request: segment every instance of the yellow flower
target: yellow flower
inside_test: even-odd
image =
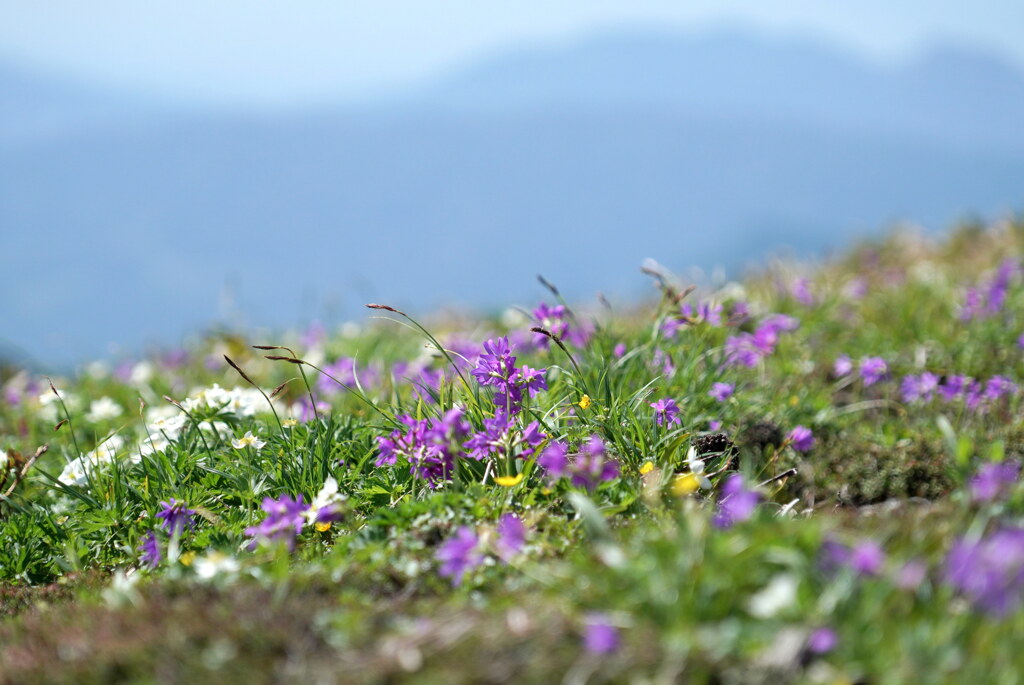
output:
[[[699,488],[700,484],[699,479],[692,473],[676,475],[671,482],[671,492],[675,495],[681,497],[691,494]]]
[[[591,405],[592,401],[588,394],[584,394],[580,400],[578,404],[580,408],[585,410]]]
[[[513,476],[497,476],[493,479],[497,485],[504,487],[512,487],[520,483],[523,480],[524,474],[520,473]]]
[[[641,465],[639,472],[641,475],[645,475],[653,470],[654,466],[653,462],[648,460]]]
[[[184,566],[190,566],[198,554],[194,551],[186,551],[180,555],[179,560]]]
[[[331,527],[331,522],[320,522],[315,524],[315,529],[319,532],[323,533],[328,531]]]
[[[282,425],[286,428],[290,428],[296,426],[298,422],[295,418],[287,418],[282,421]]]

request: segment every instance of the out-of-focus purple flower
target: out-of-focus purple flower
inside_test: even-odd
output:
[[[901,383],[901,394],[904,402],[911,403],[920,401],[927,402],[932,400],[939,385],[939,379],[935,374],[928,372],[924,372],[918,376],[912,375],[908,375],[904,377]]]
[[[820,627],[811,632],[807,640],[807,650],[812,654],[820,655],[831,651],[838,645],[838,635],[832,628],[826,627]]]
[[[865,357],[860,360],[859,367],[859,373],[865,387],[870,386],[884,379],[888,370],[887,363],[880,357]]]
[[[1018,391],[1017,384],[1002,376],[998,375],[990,377],[986,382],[983,397],[985,401],[995,402],[1005,396],[1015,395]]]
[[[812,306],[815,302],[815,298],[811,291],[811,283],[809,279],[805,278],[797,278],[792,283],[790,289],[790,293],[792,297],[805,306]]]
[[[497,527],[496,551],[499,557],[507,563],[521,551],[525,543],[526,535],[526,528],[520,519],[515,514],[507,513],[500,517]]]
[[[1011,258],[1006,260],[1000,265],[995,274],[989,282],[982,286],[968,288],[965,294],[965,299],[960,312],[960,319],[965,321],[990,316],[998,313],[1003,308],[1012,281],[1021,270],[1017,259]]]
[[[708,395],[719,402],[725,402],[734,392],[735,386],[729,383],[715,382],[712,386],[711,390],[709,390]]]
[[[708,302],[704,302],[699,304],[695,307],[689,303],[684,303],[680,308],[680,312],[684,319],[684,323],[706,323],[712,326],[721,326],[723,306],[720,304],[715,304]]]
[[[719,509],[713,520],[713,524],[719,528],[726,528],[750,518],[761,500],[761,495],[755,490],[746,488],[743,477],[739,474],[732,474],[724,483],[719,503]]]
[[[613,351],[613,355],[617,358],[621,358],[626,352],[627,348],[624,343],[619,343],[614,346]],[[1022,336],[1022,340],[1024,340],[1024,336]],[[1021,345],[1024,347],[1024,344]]]
[[[193,528],[195,524],[194,520],[195,510],[188,508],[184,502],[179,502],[173,498],[168,501],[161,501],[160,504],[162,508],[156,515],[157,518],[162,519],[164,528],[169,535],[181,534],[187,528]]]
[[[732,304],[730,315],[730,323],[737,324],[744,322],[750,315],[748,304],[744,301],[737,301]]]
[[[671,378],[675,373],[676,368],[670,355],[658,347],[653,354],[651,364],[655,370],[657,370],[667,378]]]
[[[285,543],[290,551],[294,549],[296,537],[301,531],[305,522],[305,513],[308,507],[303,501],[302,494],[295,498],[286,494],[276,500],[269,497],[264,498],[261,507],[266,514],[264,520],[257,525],[247,528],[245,534],[255,538],[252,545],[256,545],[259,539],[275,542],[281,541]]]
[[[946,581],[955,589],[967,597],[979,610],[999,616],[1005,615],[1018,606],[1024,593],[1024,528],[1004,528],[982,539],[974,541],[962,539],[954,544],[946,558]]]
[[[990,502],[1005,497],[1012,489],[1017,482],[1020,474],[1020,465],[1015,462],[1005,462],[997,463],[991,462],[983,465],[969,481],[969,486],[973,502]]]
[[[813,449],[816,441],[811,430],[801,425],[797,425],[790,432],[787,437],[787,442],[792,446],[794,450],[801,452],[807,452]]]
[[[926,563],[917,559],[906,562],[897,572],[893,580],[895,585],[900,588],[906,590],[915,590],[926,580],[928,568]]]
[[[1018,347],[1024,349],[1024,334],[1022,334],[1022,335],[1018,337],[1017,342]]]
[[[434,488],[451,479],[456,467],[456,461],[461,453],[462,443],[472,430],[461,409],[453,408],[440,417],[417,420],[407,415],[400,417],[399,421],[406,426],[406,430],[394,430],[389,437],[378,437],[379,456],[376,462],[376,466],[393,465],[401,458],[407,462],[413,475],[426,481],[429,487]]]
[[[753,368],[764,357],[774,352],[780,333],[795,330],[799,325],[799,321],[795,318],[780,314],[773,314],[763,319],[754,333],[743,333],[727,338],[725,345],[725,366],[732,366],[741,365]]]
[[[155,569],[160,563],[162,559],[162,554],[155,531],[151,531],[146,534],[139,548],[141,563],[151,569]]]
[[[841,567],[849,568],[860,575],[871,576],[877,576],[881,571],[885,561],[885,554],[880,545],[870,540],[863,540],[851,548],[837,541],[829,539],[823,542],[819,553],[823,569],[827,572],[831,572]]]
[[[847,299],[858,300],[862,298],[866,295],[868,288],[868,283],[866,279],[862,277],[855,277],[844,285],[842,292]]]
[[[658,427],[666,424],[670,426],[674,424],[682,424],[678,416],[680,412],[679,408],[674,400],[670,398],[664,398],[658,401],[650,403],[655,412],[655,420]]]
[[[342,357],[331,363],[324,366],[325,372],[347,386],[352,388],[360,386],[366,389],[379,385],[381,376],[380,369],[375,366],[364,366],[358,369],[356,359],[352,357]],[[336,395],[345,389],[325,374],[321,374],[318,378],[316,384],[317,389],[327,395]]]
[[[534,421],[520,431],[514,419],[500,411],[494,418],[484,419],[484,429],[474,434],[464,444],[470,458],[481,460],[493,455],[499,458],[506,458],[510,456],[507,452],[510,446],[515,455],[521,458],[526,458],[533,454],[535,449],[543,442],[546,436],[540,432],[538,422]]]
[[[324,325],[318,321],[313,321],[302,333],[300,340],[303,347],[308,348],[321,347],[326,340],[327,336],[327,331]]]
[[[450,578],[453,586],[460,585],[466,573],[480,565],[484,561],[484,556],[478,549],[479,541],[475,532],[468,527],[463,526],[458,529],[455,537],[444,542],[438,549],[436,557],[441,564],[438,574],[443,577]]]
[[[853,369],[853,364],[851,358],[846,355],[841,355],[834,363],[833,370],[836,377],[844,377],[850,374]]]
[[[607,454],[604,443],[598,435],[592,435],[588,441],[582,445],[578,453],[570,456],[567,445],[557,441],[550,444],[544,451],[538,460],[538,464],[543,467],[552,480],[557,480],[563,477],[569,477],[574,486],[593,491],[601,482],[610,481],[619,476],[619,462]]]
[[[532,313],[540,328],[544,328],[558,338],[569,342],[578,347],[584,347],[589,340],[590,332],[585,326],[574,319],[570,322],[570,314],[563,305],[550,306],[542,302]],[[533,342],[538,349],[547,349],[550,342],[548,337],[539,333],[535,333]]]
[[[709,422],[709,431],[716,432],[720,430],[722,426],[722,422],[718,420],[713,420]]]
[[[870,540],[860,541],[850,552],[849,565],[853,570],[862,575],[875,576],[879,574],[885,561],[885,554],[880,545]]]
[[[607,615],[600,613],[591,613],[586,616],[583,637],[583,645],[587,652],[596,655],[603,655],[611,653],[618,649],[620,642],[619,629],[612,625]]]

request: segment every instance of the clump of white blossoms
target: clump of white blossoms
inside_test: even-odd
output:
[[[124,446],[124,440],[118,435],[111,435],[94,449],[79,457],[68,462],[58,478],[60,482],[67,485],[82,486],[88,483],[89,478],[97,468],[108,465],[114,461],[118,451]],[[138,455],[129,455],[129,461],[136,464],[140,459]]]
[[[232,440],[232,446],[237,449],[243,449],[249,447],[259,450],[263,448],[266,444],[266,442],[253,435],[251,431],[247,431],[243,437]]]
[[[230,576],[238,572],[240,568],[240,564],[237,559],[221,552],[214,550],[203,556],[195,558],[192,563],[192,567],[198,579],[205,581],[209,581],[220,575]]]
[[[56,395],[52,390],[48,389],[37,397],[40,405],[39,415],[43,420],[54,424],[58,419],[58,411],[60,407],[61,400],[69,411],[74,409],[78,404],[78,397],[71,393],[58,389],[56,391]]]
[[[107,395],[97,400],[93,400],[90,404],[89,412],[86,414],[86,418],[89,422],[94,423],[115,419],[123,414],[123,408]]]
[[[262,394],[257,389],[237,387],[227,390],[214,383],[213,387],[196,389],[187,399],[182,402],[184,409],[190,413],[195,413],[205,416],[211,411],[218,414],[229,413],[239,417],[252,417],[267,403]]]

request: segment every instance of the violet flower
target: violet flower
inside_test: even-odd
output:
[[[670,398],[664,398],[658,401],[649,404],[655,411],[655,420],[657,425],[661,426],[666,424],[670,426],[674,424],[681,424],[679,417],[680,411],[675,401]]]
[[[583,645],[587,652],[596,655],[603,655],[611,653],[618,649],[620,642],[619,630],[611,623],[607,615],[600,613],[592,613],[587,615],[583,638]]]
[[[1007,462],[995,463],[991,462],[983,465],[969,481],[969,487],[973,502],[989,502],[1004,498],[1011,491],[1018,480],[1020,473],[1020,465],[1014,462]]]
[[[196,511],[187,507],[184,502],[179,502],[173,498],[168,501],[161,501],[160,503],[162,510],[156,514],[156,517],[163,520],[163,526],[167,533],[172,536],[183,532],[187,528],[194,528],[195,524],[194,517]]]
[[[955,543],[946,558],[946,581],[956,590],[965,596],[979,610],[998,616],[1005,615],[1020,605],[1024,586],[1024,528],[1005,528],[977,541],[962,539]]]
[[[811,654],[820,655],[831,651],[838,645],[838,637],[836,633],[832,628],[826,627],[821,627],[816,629],[808,636],[807,643],[807,649]]]
[[[800,452],[807,452],[814,448],[816,441],[811,430],[801,425],[798,425],[791,430],[786,439],[793,449]]]
[[[525,544],[526,534],[526,528],[520,519],[515,514],[507,513],[500,517],[497,527],[497,539],[495,545],[498,556],[507,563],[519,553]]]
[[[737,473],[730,476],[723,486],[721,496],[719,500],[719,509],[713,520],[713,524],[719,528],[728,528],[737,523],[745,521],[751,517],[762,497],[756,490],[746,488],[742,475]]]
[[[272,542],[284,542],[290,551],[294,549],[296,538],[301,531],[306,520],[304,513],[309,507],[303,501],[302,494],[295,498],[285,494],[277,500],[265,496],[261,506],[266,515],[262,522],[245,530],[246,535]],[[258,540],[254,540],[250,548],[255,547]]]
[[[155,531],[151,531],[146,534],[139,548],[141,563],[151,569],[155,569],[160,563],[162,559],[162,555]]]
[[[734,384],[717,382],[712,385],[711,390],[709,390],[708,395],[719,402],[723,402],[733,395],[735,388]]]
[[[434,488],[451,479],[456,467],[456,461],[461,452],[461,444],[470,433],[471,427],[460,408],[454,408],[441,417],[418,420],[406,415],[399,418],[400,422],[406,426],[406,430],[394,430],[389,437],[378,437],[379,456],[376,462],[376,466],[393,465],[401,458],[407,462],[413,475],[426,481],[428,487]]]
[[[884,379],[888,370],[885,360],[880,357],[866,357],[861,359],[859,366],[859,373],[865,387],[870,386]]]
[[[444,542],[438,549],[436,557],[441,564],[438,574],[443,577],[450,578],[453,586],[460,585],[465,575],[483,562],[484,556],[478,549],[479,541],[474,531],[468,527],[463,526],[458,529],[455,537]]]

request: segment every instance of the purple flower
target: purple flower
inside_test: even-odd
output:
[[[515,514],[507,513],[500,517],[497,527],[497,535],[496,548],[499,557],[507,563],[521,551],[525,543],[526,529],[521,520]]]
[[[163,520],[163,526],[169,535],[181,534],[186,528],[194,528],[195,524],[194,520],[195,510],[187,508],[184,502],[178,502],[173,497],[168,501],[161,501],[160,503],[162,510],[156,514],[156,517]]]
[[[377,368],[369,367],[360,369],[357,376],[356,358],[348,357],[342,357],[324,367],[326,373],[319,376],[316,383],[317,389],[327,395],[337,394],[345,390],[336,381],[329,378],[326,374],[332,376],[342,383],[350,387],[360,385],[365,388],[378,385],[380,380],[380,372]]]
[[[763,319],[754,333],[743,333],[727,338],[725,346],[725,366],[732,366],[741,365],[749,367],[757,366],[758,361],[774,352],[780,333],[795,330],[799,325],[799,321],[795,318],[780,314],[773,314]]]
[[[859,366],[859,373],[864,383],[865,387],[870,386],[880,381],[886,376],[888,369],[886,362],[880,357],[866,357],[861,359]]]
[[[976,502],[988,502],[1003,498],[1010,492],[1017,481],[1020,473],[1020,465],[1014,462],[1004,462],[1000,463],[985,463],[969,481],[969,487],[971,492],[972,500]]]
[[[455,537],[444,542],[437,551],[436,558],[441,564],[439,576],[450,578],[454,587],[460,585],[465,574],[480,565],[485,558],[478,548],[479,541],[474,531],[463,525],[458,530]]]
[[[583,645],[587,652],[597,655],[603,655],[611,653],[618,649],[620,642],[619,630],[611,624],[607,615],[599,613],[592,613],[587,615],[583,638]]]
[[[787,442],[792,446],[794,450],[801,452],[809,452],[814,446],[816,441],[811,430],[799,424],[791,430],[787,437]]]
[[[735,385],[727,383],[715,382],[708,394],[708,395],[719,402],[724,402],[734,393]]]
[[[906,590],[916,590],[925,580],[927,576],[928,567],[922,560],[910,560],[903,565],[896,574],[894,581],[895,585],[900,588]]]
[[[826,627],[821,627],[814,630],[809,636],[807,642],[807,649],[810,653],[820,655],[831,651],[838,645],[838,637],[836,633],[832,628]]]
[[[820,553],[823,569],[827,572],[833,571],[840,567],[846,567],[860,575],[875,576],[879,574],[885,561],[885,554],[881,547],[873,541],[869,540],[862,541],[851,548],[834,540],[827,540],[821,545]]]
[[[699,303],[696,307],[688,303],[684,303],[680,308],[680,313],[684,318],[684,323],[697,323],[704,322],[716,327],[722,325],[722,318],[723,306],[720,304],[713,304],[709,302]]]
[[[750,518],[761,499],[761,494],[754,490],[748,490],[745,486],[743,477],[739,474],[732,474],[725,482],[719,502],[719,510],[712,521],[717,528],[726,528]]]
[[[1024,349],[1024,334],[1022,334],[1019,338],[1018,336],[1017,343],[1018,347]]]
[[[531,369],[525,366],[521,369],[515,368],[516,357],[512,356],[510,343],[507,337],[489,340],[484,343],[484,354],[480,354],[476,367],[470,372],[481,386],[490,386],[495,388],[494,403],[498,410],[510,414],[516,414],[521,410],[522,392],[525,388],[532,398],[538,391],[547,389],[545,378],[546,369]]]
[[[586,346],[591,332],[574,320],[570,326],[570,314],[563,305],[550,306],[542,302],[533,312],[533,316],[541,327],[552,333],[556,337],[569,342],[578,347]],[[547,349],[550,341],[548,337],[539,333],[535,333],[533,342],[538,349]]]
[[[309,507],[303,501],[302,494],[295,498],[288,495],[283,495],[277,500],[265,496],[261,506],[266,515],[263,521],[258,525],[247,528],[245,533],[255,538],[260,538],[273,542],[284,541],[290,551],[294,549],[296,536],[300,533],[305,522],[304,514]],[[258,542],[254,539],[252,547]]]
[[[456,467],[456,461],[461,452],[461,444],[470,433],[472,426],[464,419],[462,409],[454,408],[441,417],[432,417],[428,419],[416,420],[407,415],[400,417],[399,421],[406,426],[406,430],[394,430],[389,437],[378,437],[379,456],[376,462],[377,466],[396,464],[400,457],[407,462],[413,475],[426,481],[429,487],[434,488],[451,479]]]
[[[613,349],[613,355],[617,358],[621,358],[625,353],[627,349],[626,345],[623,343],[617,343]],[[1024,336],[1021,337],[1022,341],[1024,341]],[[1022,343],[1021,347],[1024,347],[1024,343]]]
[[[533,454],[535,449],[543,442],[546,436],[540,432],[538,421],[532,422],[520,431],[513,418],[499,411],[494,418],[484,419],[484,429],[474,434],[464,444],[470,458],[481,460],[493,455],[503,459],[513,455],[506,453],[510,446],[517,457],[526,458]]]
[[[849,356],[845,355],[842,355],[835,360],[833,370],[836,377],[844,377],[850,374],[853,369],[853,363]]]
[[[670,355],[659,348],[654,350],[651,363],[654,369],[660,371],[666,378],[670,378],[675,374],[676,368]]]
[[[650,405],[655,411],[655,420],[658,427],[666,424],[670,426],[674,424],[682,424],[678,416],[680,411],[675,401],[670,398],[664,398],[656,402],[650,403]]]
[[[600,483],[615,479],[619,474],[619,464],[614,458],[607,455],[604,443],[598,435],[593,435],[570,460],[568,446],[561,442],[553,442],[545,449],[538,460],[538,464],[544,468],[551,480],[557,480],[565,476],[569,477],[574,486],[591,490],[595,489]]]
[[[160,563],[162,559],[162,554],[160,549],[155,531],[151,531],[146,534],[139,548],[141,563],[151,569],[155,569]]]
[[[901,383],[901,392],[904,402],[909,403],[920,401],[927,402],[933,398],[939,386],[939,379],[936,375],[929,372],[924,372],[918,376],[910,375],[905,376]]]
[[[885,553],[878,544],[870,540],[865,540],[854,546],[850,552],[849,561],[849,567],[860,575],[876,576],[881,572],[885,559]]]
[[[965,596],[980,610],[999,616],[1005,615],[1019,605],[1024,587],[1024,528],[1005,528],[977,541],[962,539],[955,543],[946,558],[946,581],[955,589]]]
[[[811,291],[809,279],[803,278],[798,278],[791,283],[790,293],[794,299],[806,306],[811,306],[815,303],[815,299]]]

